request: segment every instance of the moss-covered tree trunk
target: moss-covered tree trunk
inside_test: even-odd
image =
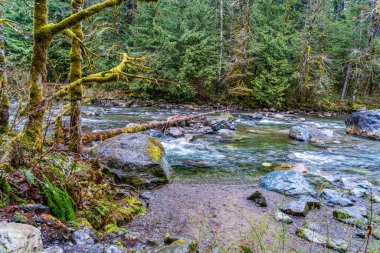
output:
[[[3,134],[8,132],[9,128],[9,98],[7,92],[7,84],[6,73],[5,66],[6,68],[5,55],[5,42],[2,25],[1,27],[0,25],[0,134]],[[0,4],[0,19],[2,16],[2,9],[3,7],[1,3]]]
[[[71,101],[70,124],[69,150],[75,152],[80,153],[82,149],[81,136],[81,104],[83,92],[83,87],[81,83],[71,91],[70,97]],[[72,39],[72,43],[70,55],[70,82],[76,81],[82,77],[82,54],[79,39],[82,40],[83,38],[82,25],[80,21],[79,23],[72,27],[72,30],[78,39]],[[77,13],[82,10],[83,6],[83,0],[72,0],[72,12],[73,14]]]
[[[52,35],[49,29],[45,27],[48,23],[48,17],[47,0],[34,0],[34,25],[33,30],[34,38],[34,42],[32,54],[31,70],[30,75],[29,101],[27,106],[28,118],[24,128],[24,135],[26,143],[30,148],[31,144],[35,148],[40,149],[42,144],[42,136],[43,122],[45,114],[45,109],[39,105],[43,98],[43,85],[46,75],[46,66],[48,54],[48,49],[52,39]]]

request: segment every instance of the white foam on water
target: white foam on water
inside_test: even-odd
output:
[[[306,163],[309,163],[317,165],[324,164],[335,164],[339,162],[344,162],[346,159],[346,157],[339,155],[334,155],[328,156],[320,153],[314,152],[295,152],[291,154],[291,156],[298,160],[300,160]]]

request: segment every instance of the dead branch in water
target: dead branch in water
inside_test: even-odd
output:
[[[151,129],[159,128],[164,129],[168,127],[177,125],[177,124],[196,119],[202,118],[213,114],[223,112],[221,111],[211,111],[213,112],[204,113],[196,115],[184,116],[176,116],[170,117],[165,121],[153,121],[143,124],[135,124],[133,123],[121,128],[106,130],[99,131],[90,133],[85,133],[82,137],[83,143],[89,143],[93,141],[103,141],[107,139],[111,138],[124,133],[134,133],[144,131]]]

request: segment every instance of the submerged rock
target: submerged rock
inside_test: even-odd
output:
[[[171,169],[166,159],[164,148],[158,139],[142,134],[124,134],[119,136],[109,139],[100,144],[96,149],[96,153],[99,157],[107,166],[109,171],[114,174],[120,179],[125,181],[133,185],[144,186],[154,185],[168,182],[171,176]]]
[[[257,191],[254,192],[254,193],[250,195],[247,199],[252,201],[259,205],[259,206],[263,207],[267,207],[267,203],[265,198],[262,194],[261,192]]]
[[[348,252],[348,245],[344,240],[338,239],[332,239],[316,232],[310,229],[305,227],[301,227],[296,230],[296,234],[300,237],[309,241],[312,242],[319,244],[331,249],[335,250],[339,252]]]
[[[370,111],[355,112],[350,115],[345,121],[346,125],[346,129],[347,133],[351,134],[370,138],[380,140],[380,110],[368,110]]]
[[[328,203],[334,205],[339,205],[344,207],[349,206],[353,206],[354,204],[352,200],[347,197],[346,196],[344,193],[339,192],[335,190],[329,189],[324,189],[322,193],[321,192],[321,197],[327,200]]]
[[[303,125],[305,126],[295,126],[290,129],[289,133],[289,137],[300,141],[306,141],[316,143],[318,144],[331,143],[334,141],[335,135],[333,131],[331,130],[320,130],[313,126],[307,125]]]
[[[265,189],[278,192],[283,194],[292,196],[299,195],[309,195],[316,196],[317,194],[313,187],[309,183],[302,175],[296,172],[292,171],[274,171],[267,174],[261,179],[261,187],[265,188]]]
[[[41,252],[43,248],[42,247],[41,232],[36,228],[32,226],[24,224],[16,223],[10,223],[2,222],[0,225],[0,252],[8,253],[22,253]]]

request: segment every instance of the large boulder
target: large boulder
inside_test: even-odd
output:
[[[315,196],[318,194],[315,190],[304,177],[304,176],[296,172],[292,171],[274,171],[267,174],[261,179],[261,187],[265,188],[265,189],[278,192],[287,195],[291,196],[302,195],[310,195]]]
[[[289,133],[289,137],[300,141],[305,141],[310,142],[321,143],[319,142],[329,143],[334,141],[336,136],[332,130],[322,130],[318,129],[314,126],[310,125],[304,125],[300,126],[295,126],[290,129]]]
[[[380,110],[368,110],[370,111],[356,112],[352,113],[345,121],[346,125],[346,129],[347,133],[351,134],[370,138],[380,140]]]
[[[148,186],[166,183],[170,180],[171,174],[171,169],[166,159],[164,148],[158,139],[142,134],[124,134],[104,141],[94,149],[99,158],[106,164],[109,171],[117,176],[121,180],[136,186]]]
[[[2,222],[0,225],[0,252],[9,253],[20,253],[41,252],[43,248],[42,247],[41,232],[36,228],[32,226],[24,224],[16,223],[8,223]]]

